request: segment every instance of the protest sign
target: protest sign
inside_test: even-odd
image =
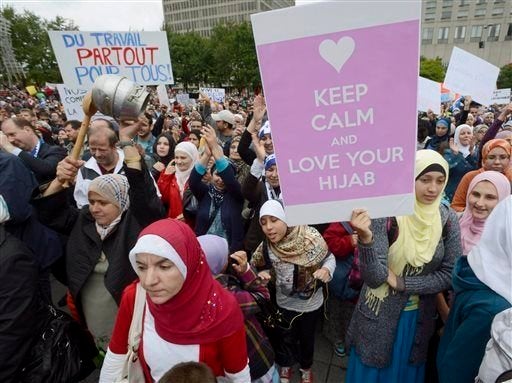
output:
[[[34,85],[30,85],[25,88],[29,94],[29,95],[33,96],[37,94],[37,90],[35,86]]]
[[[157,92],[159,100],[159,103],[165,105],[169,108],[170,108],[170,103],[166,87],[164,84],[161,84],[157,86]]]
[[[225,99],[225,89],[221,88],[200,88],[199,90],[201,94],[202,93],[206,94],[210,99],[219,103],[223,103]]]
[[[424,78],[420,76],[418,84],[418,111],[425,111],[432,110],[436,114],[440,114],[441,90],[440,84],[434,81]]]
[[[188,93],[178,93],[180,94],[176,94],[176,99],[179,103],[183,105],[187,105],[189,102],[190,98]]]
[[[65,85],[89,89],[97,77],[103,74],[115,74],[124,76],[138,84],[145,85],[173,84],[173,78],[166,33],[162,32],[94,32],[72,31],[48,31],[50,38]]]
[[[470,95],[473,100],[483,105],[490,105],[493,93],[496,88],[496,83],[500,69],[486,61],[457,47],[454,47],[452,53],[445,77],[444,84],[449,90],[465,95]]]
[[[82,121],[85,117],[82,106],[82,101],[84,97],[88,90],[76,88],[71,88],[63,84],[55,84],[60,96],[61,101],[63,105],[67,120],[77,120]]]
[[[507,88],[503,89],[498,89],[493,92],[493,95],[491,99],[491,103],[494,104],[507,104],[511,102],[511,88]]]
[[[310,224],[348,220],[354,207],[366,208],[372,218],[412,214],[414,202],[414,162],[416,145],[418,68],[419,62],[419,31],[421,8],[421,2],[374,1],[369,8],[365,2],[351,1],[335,1],[301,6],[252,15],[252,23],[278,167],[281,189],[289,225]]]

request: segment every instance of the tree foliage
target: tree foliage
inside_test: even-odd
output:
[[[186,89],[191,84],[200,85],[231,86],[241,89],[247,87],[253,87],[260,84],[259,70],[257,60],[254,40],[250,24],[246,22],[238,24],[218,24],[213,30],[211,38],[201,37],[198,33],[190,32],[180,35],[167,31],[174,74],[177,81],[182,83]]]
[[[76,30],[78,29],[73,22],[58,16],[51,20],[43,19],[31,12],[26,10],[22,13],[17,13],[12,7],[4,7],[1,14],[11,23],[11,39],[13,48],[17,61],[21,63],[26,73],[28,83],[44,84],[44,82],[62,82],[59,70],[47,31],[50,30]]]
[[[428,59],[422,56],[420,59],[420,76],[438,82],[443,82],[444,80],[446,70],[444,66],[440,57],[436,57],[435,59]]]
[[[190,84],[203,84],[208,83],[210,73],[209,66],[212,60],[210,47],[208,41],[197,33],[193,32],[188,32],[184,34],[176,34],[168,31],[167,34],[170,47],[170,54],[172,58],[172,63],[175,80],[180,83],[187,89]]]
[[[512,88],[512,63],[510,63],[500,68],[500,73],[497,80],[497,88],[500,89],[508,88]]]

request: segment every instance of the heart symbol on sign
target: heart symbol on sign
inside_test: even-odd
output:
[[[319,46],[319,52],[322,58],[334,68],[339,73],[341,69],[346,62],[352,55],[355,48],[355,44],[354,40],[350,37],[344,36],[336,43],[332,40],[328,39],[323,41]]]

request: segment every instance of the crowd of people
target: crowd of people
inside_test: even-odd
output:
[[[56,307],[66,305],[74,323],[90,337],[95,352],[80,355],[78,372],[62,381],[79,382],[95,367],[101,369],[99,382],[179,382],[290,383],[297,364],[301,383],[313,383],[312,369],[318,323],[327,321],[338,329],[339,339],[331,339],[335,354],[349,357],[345,382],[441,382],[502,382],[512,377],[512,196],[512,104],[489,110],[464,96],[437,116],[430,112],[418,115],[414,210],[411,215],[375,219],[356,205],[350,221],[289,227],[282,199],[271,125],[263,96],[235,97],[218,104],[201,93],[197,105],[160,104],[155,95],[139,119],[118,121],[100,114],[93,116],[79,160],[71,156],[82,122],[67,119],[55,94],[37,99],[14,87],[0,96],[0,277],[0,382],[27,382],[35,352],[53,352],[38,346],[45,337]],[[325,307],[348,307],[352,318],[345,324],[336,315],[324,316]],[[52,301],[52,279],[66,286],[67,294],[58,301]]]

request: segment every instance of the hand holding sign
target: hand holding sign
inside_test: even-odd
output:
[[[350,224],[354,230],[357,234],[359,239],[362,244],[369,244],[372,240],[373,235],[371,229],[370,231],[371,220],[368,213],[365,209],[354,209],[352,215],[351,219]]]

